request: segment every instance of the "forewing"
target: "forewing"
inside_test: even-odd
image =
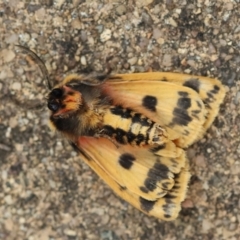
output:
[[[117,146],[111,141],[105,138],[84,137],[80,137],[76,145],[82,154],[82,157],[89,166],[121,197],[140,210],[150,215],[166,220],[171,220],[176,218],[181,208],[181,203],[185,198],[187,186],[190,175],[188,171],[188,164],[183,150],[178,148],[171,142],[169,146],[155,147],[155,149],[135,147],[128,145],[123,145]],[[168,152],[169,148],[173,151]]]
[[[201,136],[204,130],[203,126],[205,122],[206,111],[203,103],[198,94],[191,89],[168,82],[154,81],[143,80],[139,81],[131,81],[107,82],[104,87],[106,94],[111,97],[114,105],[120,105],[126,108],[130,108],[137,112],[141,113],[166,129],[170,140],[178,141],[178,145],[182,147],[186,147],[196,140],[200,136]]]
[[[218,113],[220,104],[222,103],[225,96],[225,88],[218,79],[200,76],[194,76],[185,74],[173,73],[155,72],[157,73],[150,73],[149,79],[159,81],[159,79],[179,85],[187,87],[193,90],[198,93],[205,106],[207,110],[207,116],[206,120],[204,124],[204,129],[207,130],[210,126]]]
[[[197,77],[188,75],[172,73],[137,73],[133,74],[114,75],[103,85],[103,91],[112,98],[113,104],[120,105],[126,108],[130,108],[145,115],[165,128],[169,134],[171,140],[175,140],[180,147],[186,147],[200,138],[213,121],[217,113],[225,93],[224,88],[218,80],[204,77]]]

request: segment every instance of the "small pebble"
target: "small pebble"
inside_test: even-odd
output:
[[[206,167],[206,163],[205,158],[203,155],[198,155],[197,157],[196,155],[195,161],[194,161],[197,166],[202,167]]]
[[[202,223],[202,227],[203,233],[207,233],[212,227],[213,229],[213,225],[214,226],[212,222],[206,219],[204,219]]]
[[[66,0],[54,0],[54,4],[57,8],[61,8],[65,1]]]
[[[119,5],[116,9],[117,16],[118,14],[119,16],[125,14],[126,12],[126,6],[124,5]]]
[[[133,57],[129,59],[128,58],[128,63],[131,65],[135,65],[137,63],[138,59],[137,57]]]
[[[57,16],[53,18],[53,25],[57,27],[61,26],[63,23],[63,18],[59,16]]]
[[[14,82],[11,87],[12,89],[17,91],[21,90],[21,83],[18,82]]]
[[[42,8],[38,9],[35,13],[36,19],[40,21],[43,20],[44,20],[45,16],[46,13],[45,8]]]
[[[76,231],[69,229],[65,229],[64,232],[64,234],[72,237],[76,236],[77,232],[76,234]]]
[[[10,62],[15,58],[15,52],[11,50],[5,49],[3,49],[0,53],[0,59],[2,58],[5,63]]]
[[[77,19],[72,20],[71,25],[74,29],[81,29],[82,27],[82,25],[79,19],[75,18]]]
[[[19,36],[22,42],[23,41],[25,43],[27,43],[30,39],[31,38],[30,35],[31,34],[25,33],[21,34]]]
[[[85,66],[87,65],[87,61],[85,56],[81,56],[81,59],[80,60],[82,65]]]
[[[18,35],[16,34],[9,34],[11,35],[7,35],[5,38],[6,43],[10,44],[17,43],[18,37]]]
[[[163,59],[161,63],[163,66],[167,66],[168,67],[172,65],[172,55],[168,54],[165,54],[163,57]]]
[[[4,197],[4,199],[5,203],[9,205],[13,204],[13,200],[11,195],[8,195]]]
[[[105,29],[100,36],[100,38],[101,42],[105,42],[109,40],[111,38],[112,34],[110,29]]]

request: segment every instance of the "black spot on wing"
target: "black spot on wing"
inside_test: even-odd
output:
[[[213,89],[208,92],[207,91],[207,96],[208,98],[204,100],[203,101],[208,104],[213,102],[216,101],[215,97],[214,97],[217,93],[218,95],[219,90],[220,90],[219,86],[215,85],[214,85]]]
[[[195,118],[199,120],[200,119],[199,116],[200,112],[201,114],[201,110],[192,110],[191,113],[191,115]]]
[[[153,191],[157,188],[156,182],[157,183],[156,179],[154,179],[149,177],[144,181],[144,185],[147,190],[152,192]]]
[[[220,88],[216,85],[214,85],[214,90],[213,88],[210,92],[215,95],[216,94],[219,92]]]
[[[181,188],[180,184],[179,183],[175,183],[174,187],[170,190],[172,191],[177,190]]]
[[[123,191],[127,190],[126,186],[123,186],[119,185],[119,189],[122,191]]]
[[[214,97],[212,93],[208,92],[207,94],[208,98],[213,99]]]
[[[200,82],[198,78],[194,78],[196,79],[191,79],[185,82],[183,85],[184,86],[188,87],[192,89],[198,93],[199,93]]]
[[[162,208],[164,212],[165,212],[164,217],[167,218],[167,219],[172,217],[169,213],[170,210],[171,212],[171,209],[175,207],[175,204],[171,201],[173,200],[168,200],[167,201],[166,196],[168,197],[168,194],[164,196],[164,201],[165,199],[166,204],[163,205]]]
[[[164,145],[159,145],[155,147],[151,148],[151,152],[155,153],[161,150],[166,148],[166,144],[162,144]]]
[[[186,97],[181,97],[183,98],[179,98],[177,104],[178,107],[184,109],[189,109],[187,108],[191,107],[191,99]]]
[[[148,95],[144,97],[142,101],[142,103],[143,107],[144,107],[149,110],[155,112],[156,112],[157,98],[153,96]]]
[[[201,110],[193,110],[191,111],[193,115],[197,115],[202,112],[201,111]]]
[[[219,86],[215,85],[214,84],[214,89],[210,91],[213,93],[216,94],[219,92],[220,88]]]
[[[184,97],[188,97],[189,93],[188,92],[180,91],[178,92],[179,96]]]
[[[197,104],[200,109],[202,109],[202,104],[198,101],[196,101]]]
[[[171,163],[176,164],[178,164],[178,161],[174,158],[170,158]]]
[[[119,158],[118,161],[121,166],[126,169],[130,169],[131,168],[133,164],[136,159],[132,154],[128,153],[126,153],[122,154]]]
[[[139,197],[140,205],[141,209],[144,211],[148,212],[152,210],[156,202],[157,201],[150,201],[145,199],[141,197]]]
[[[188,115],[187,111],[183,111],[182,109],[176,108],[175,108],[173,112],[174,117],[171,124],[169,125],[180,125],[187,126],[192,120],[192,118]]]
[[[167,190],[170,188],[168,187],[170,183],[168,182],[163,182],[162,185],[162,189]]]
[[[149,176],[154,178],[155,176],[158,180],[167,179],[168,179],[168,174],[169,170],[167,166],[161,163],[158,162],[154,164],[153,169],[152,167],[149,171]]]
[[[168,79],[165,77],[163,77],[160,81],[164,82],[168,82]]]
[[[191,99],[187,97],[189,93],[180,91],[178,94],[180,96],[177,102],[177,107],[175,107],[173,111],[173,115],[174,117],[170,126],[175,125],[180,125],[187,126],[189,122],[190,122],[192,121],[192,117],[189,116],[187,109],[189,109],[191,106]]]
[[[169,171],[168,167],[163,164],[156,162],[153,166],[153,167],[149,169],[147,176],[147,177],[144,182],[144,187],[149,191],[154,191],[157,187],[159,182],[163,180],[167,180],[169,179],[168,176]],[[164,187],[162,183],[163,188],[167,189],[167,185],[165,186]]]
[[[164,198],[165,202],[168,204],[172,204],[174,199],[176,199],[176,196],[172,195],[169,193],[165,195]]]
[[[145,187],[141,186],[139,189],[144,193],[148,193],[150,191]]]
[[[207,98],[203,99],[204,104],[206,108],[211,109],[211,105],[212,101],[210,98]]]
[[[184,136],[187,136],[191,133],[189,131],[185,129],[183,133]]]
[[[181,183],[179,181],[180,174],[174,174],[175,183],[172,189],[171,188],[171,193],[173,194],[175,192],[176,194],[177,191],[176,190],[180,189],[181,185]],[[175,198],[177,197],[173,195],[169,194],[168,193],[168,198]]]

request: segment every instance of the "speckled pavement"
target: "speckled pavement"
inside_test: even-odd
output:
[[[153,240],[157,239],[172,240],[213,240],[240,240],[240,75],[240,16],[240,0],[234,0],[155,0],[103,1],[79,0],[42,0],[36,1],[0,0],[0,239],[13,240],[61,240],[95,239],[108,240]],[[179,217],[174,222],[164,222],[145,215],[117,197],[77,156],[67,142],[58,135],[49,130],[46,97],[48,92],[39,68],[29,56],[14,46],[20,44],[32,49],[43,59],[53,81],[58,82],[69,72],[103,72],[110,67],[117,73],[153,71],[169,71],[216,77],[220,79],[227,89],[226,97],[216,120],[203,139],[188,149],[192,177],[186,199]]]

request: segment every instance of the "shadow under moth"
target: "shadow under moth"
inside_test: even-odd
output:
[[[33,52],[25,47],[19,46],[30,54],[38,63],[47,80],[50,91],[48,96],[47,105],[50,112],[50,125],[64,136],[79,153],[80,159],[84,160],[112,189],[115,193],[138,209],[147,214],[166,221],[174,220],[178,215],[181,208],[181,203],[185,198],[190,176],[188,160],[184,149],[201,138],[214,120],[225,95],[224,87],[219,80],[206,77],[186,75],[178,73],[156,72],[121,74],[113,75],[109,74],[103,75],[92,74],[88,75],[69,75],[60,83],[52,88],[45,66],[39,57]]]

